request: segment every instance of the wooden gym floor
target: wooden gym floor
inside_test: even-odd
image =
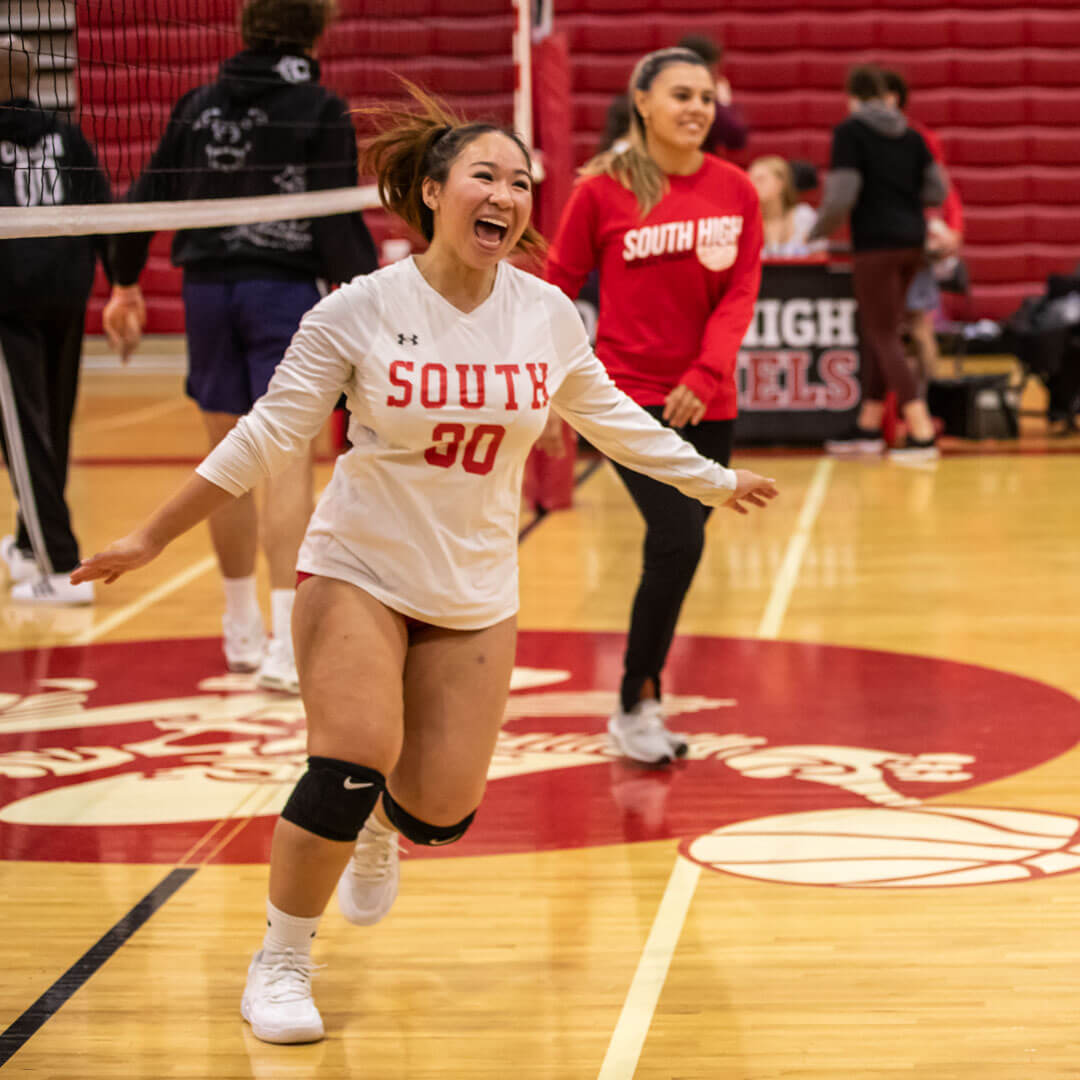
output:
[[[1030,420],[1019,443],[957,449],[932,466],[827,461],[816,454],[738,456],[778,479],[783,495],[766,514],[715,516],[665,685],[675,728],[691,733],[691,759],[664,770],[637,769],[609,755],[603,737],[639,555],[641,524],[606,465],[579,483],[573,509],[546,517],[521,542],[521,656],[487,799],[474,831],[457,848],[406,855],[400,901],[381,926],[361,931],[329,908],[315,952],[327,966],[314,983],[329,1037],[306,1048],[260,1045],[238,1018],[246,965],[261,936],[269,825],[304,755],[299,704],[222,674],[219,587],[205,528],[180,539],[154,566],[101,591],[92,609],[24,611],[6,603],[0,624],[0,917],[4,930],[0,1061],[11,1076],[102,1078],[626,1078],[1022,1080],[1080,1076],[1080,983],[1074,946],[1080,921],[1080,754],[1080,493],[1075,442],[1049,441]],[[203,446],[196,416],[175,374],[87,374],[75,430],[70,496],[77,530],[88,551],[125,532],[180,482]],[[2,485],[0,520],[12,520],[13,502]]]

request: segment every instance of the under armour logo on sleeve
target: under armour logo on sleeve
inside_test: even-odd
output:
[[[398,333],[397,338],[397,342],[400,346],[406,344],[407,342],[413,345],[418,345],[418,335],[412,334]]]

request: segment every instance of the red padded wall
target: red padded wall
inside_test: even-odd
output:
[[[611,95],[624,89],[633,63],[643,52],[675,43],[686,32],[707,32],[726,46],[725,72],[753,129],[747,149],[734,157],[740,164],[770,152],[809,159],[821,168],[827,166],[831,128],[847,111],[841,84],[850,65],[873,61],[902,71],[911,85],[911,114],[942,136],[951,175],[969,212],[965,248],[972,267],[973,292],[964,317],[1004,317],[1027,295],[1041,291],[1046,273],[1071,269],[1080,258],[1077,240],[1080,146],[1074,131],[1080,115],[1080,65],[1075,60],[1080,37],[1080,10],[1074,0],[1039,0],[1027,11],[1009,0],[955,0],[947,6],[924,0],[801,0],[730,0],[722,5],[710,0],[556,0],[556,25],[570,40],[575,115],[574,158],[578,165],[596,148]]]

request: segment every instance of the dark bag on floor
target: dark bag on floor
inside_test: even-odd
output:
[[[927,404],[931,414],[944,422],[946,434],[969,439],[1010,438],[1017,435],[1015,391],[1009,387],[1010,377],[1006,374],[980,374],[930,380],[928,385]]]

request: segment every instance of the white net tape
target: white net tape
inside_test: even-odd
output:
[[[294,194],[222,199],[0,208],[0,238],[112,234],[229,226],[267,221],[318,217],[371,209],[380,206],[375,186],[363,186]]]

